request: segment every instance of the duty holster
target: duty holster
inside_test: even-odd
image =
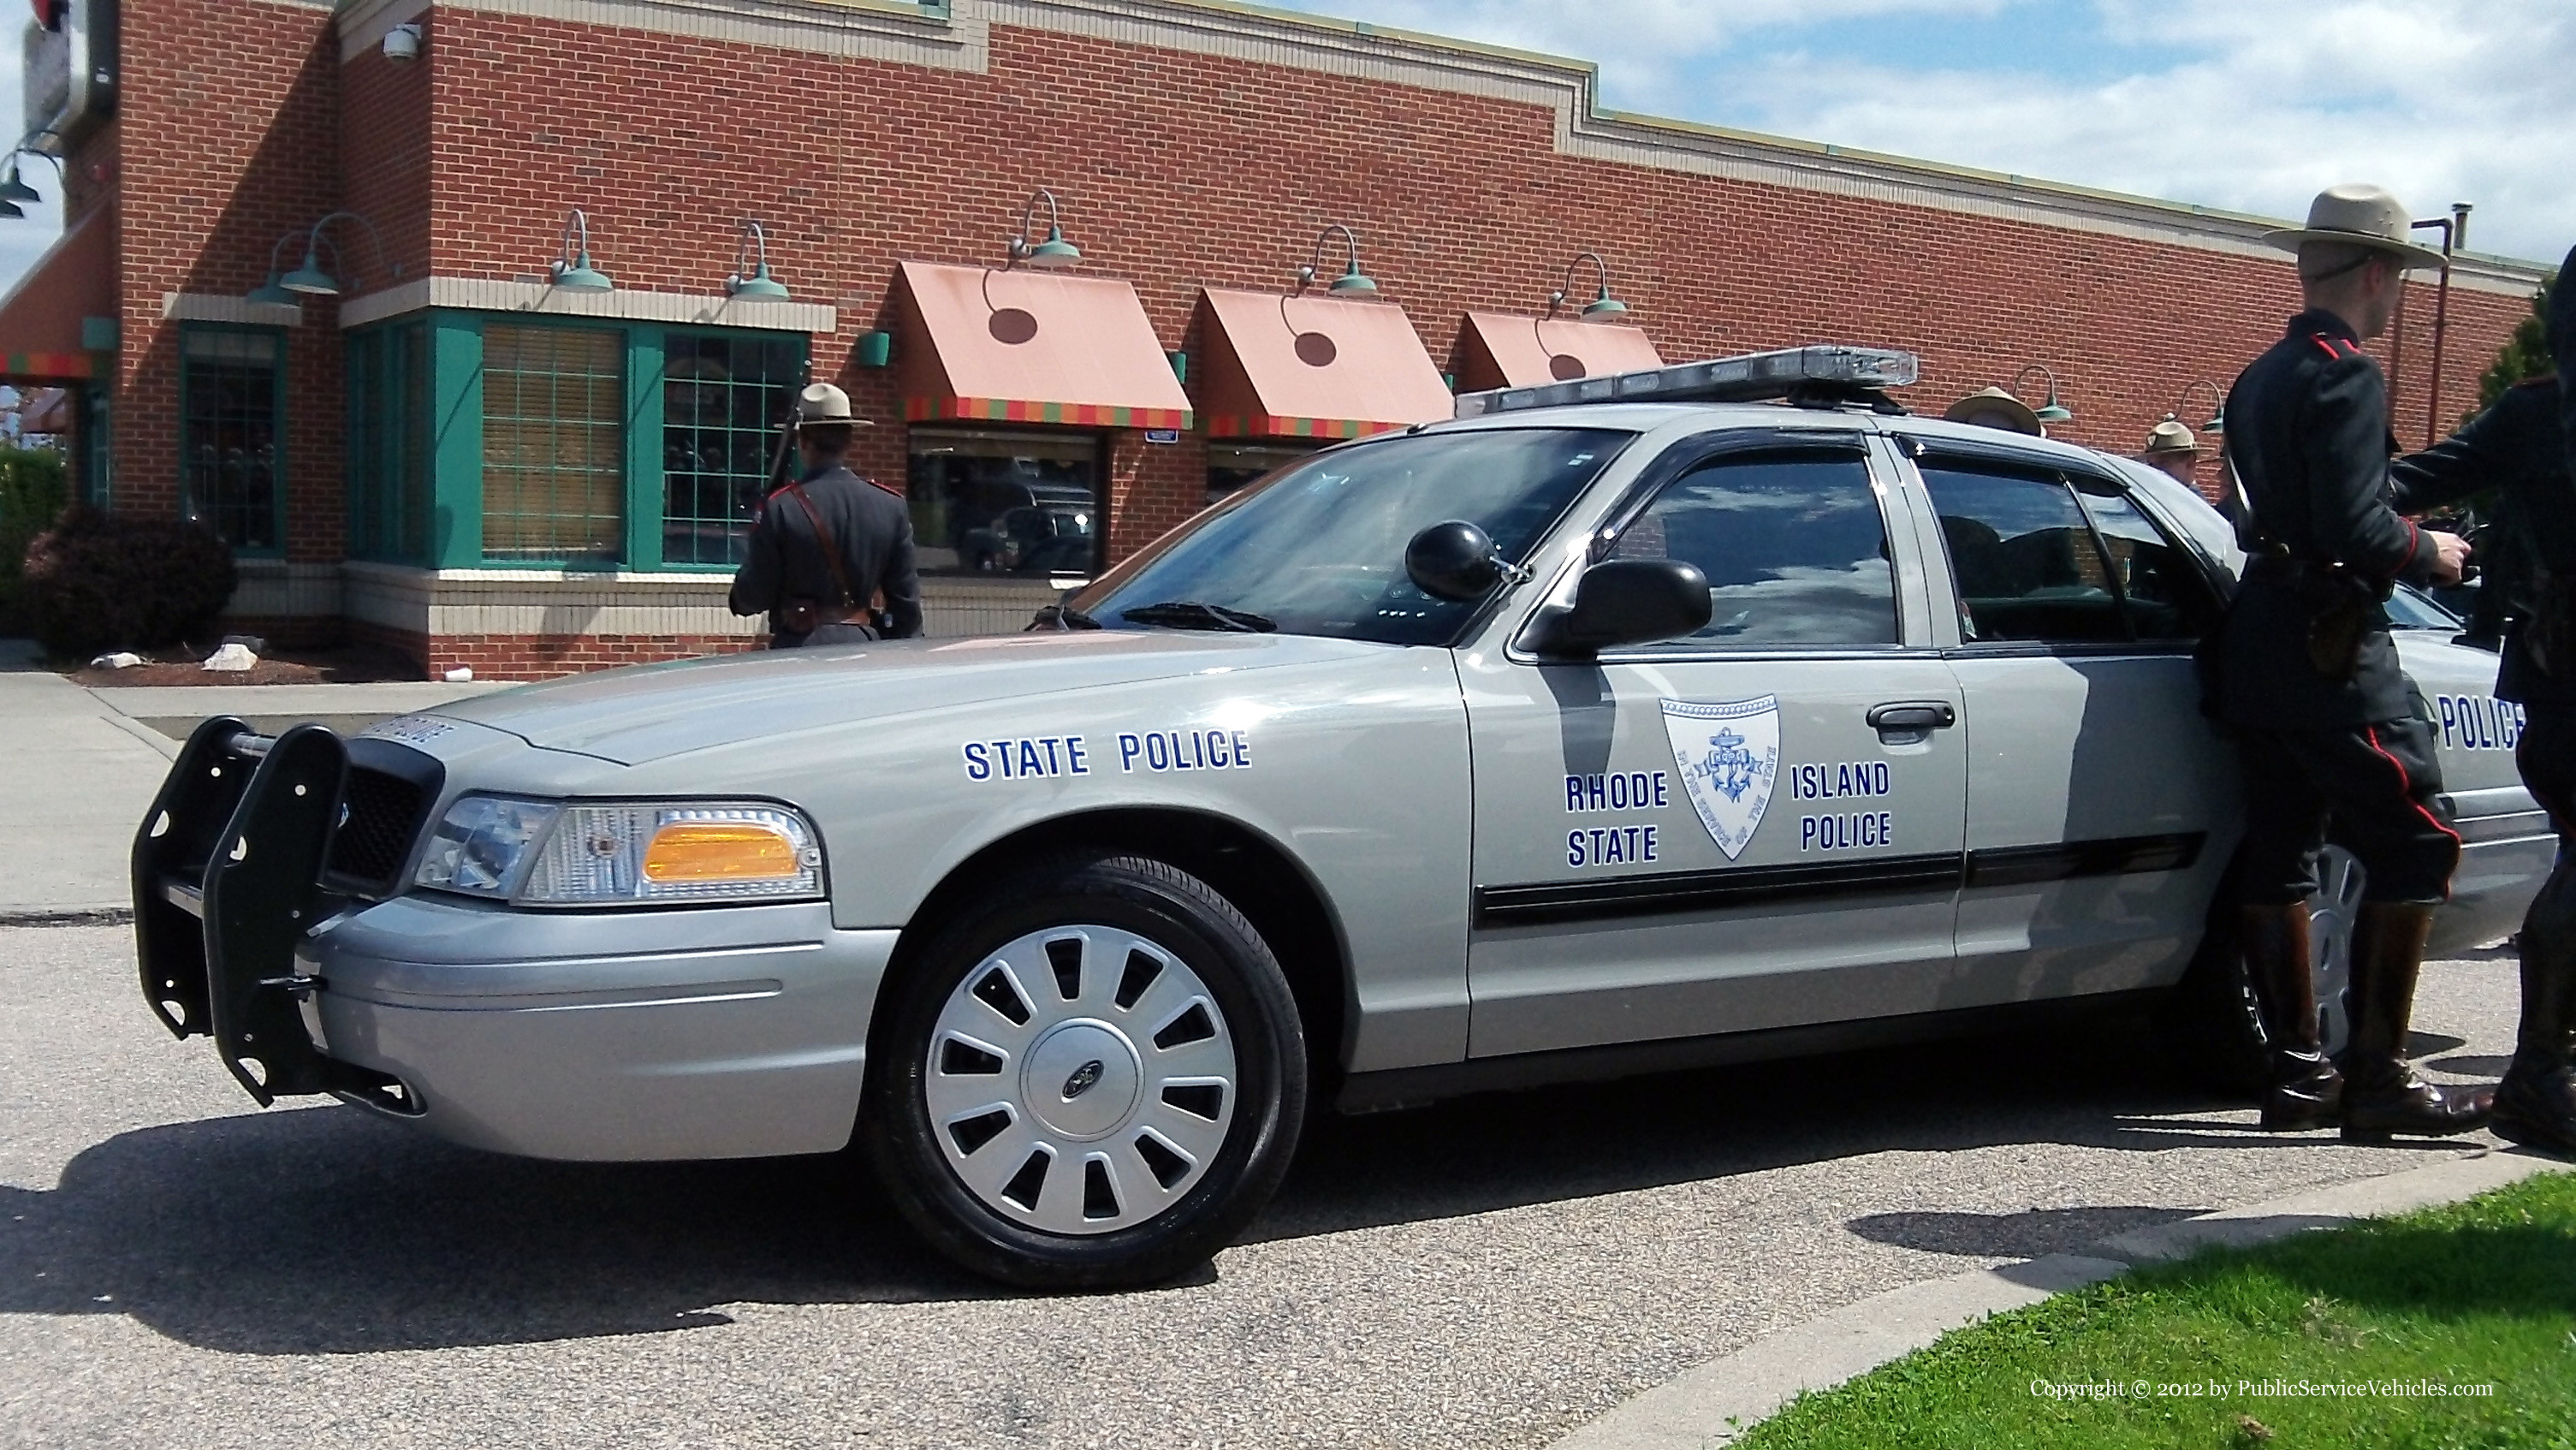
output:
[[[2248,564],[2248,577],[2262,577],[2287,584],[2306,615],[2306,646],[2310,665],[2323,679],[2338,684],[2350,682],[2358,672],[2363,644],[2378,622],[2382,587],[2341,565],[2300,560],[2278,555],[2261,555]]]

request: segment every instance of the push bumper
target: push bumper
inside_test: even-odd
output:
[[[175,1036],[213,1035],[224,1064],[264,1106],[281,1096],[322,1093],[408,1119],[455,1141],[525,1156],[601,1160],[737,1157],[832,1151],[846,1144],[856,1118],[869,1017],[896,932],[835,930],[826,903],[595,912],[529,912],[426,893],[372,901],[330,890],[333,833],[341,828],[348,751],[328,730],[307,725],[268,741],[232,720],[214,720],[192,735],[136,841],[134,861],[139,953],[147,1003]]]

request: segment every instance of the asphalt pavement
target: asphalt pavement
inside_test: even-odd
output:
[[[173,1042],[142,1008],[123,929],[0,926],[0,1444],[198,1447],[623,1446],[823,1447],[1544,1446],[1618,1401],[1766,1334],[1895,1287],[2088,1245],[2194,1214],[2455,1158],[2490,1140],[2363,1149],[2322,1135],[2270,1136],[2174,1080],[2135,1023],[1461,1101],[1409,1113],[1318,1121],[1284,1193],[1241,1244],[1183,1283],[1146,1293],[1048,1298],[1004,1291],[955,1273],[915,1243],[846,1158],[656,1165],[549,1165],[452,1148],[343,1106],[254,1107],[200,1041]],[[2516,1000],[2509,954],[2430,968],[2413,1045],[2439,1076],[2500,1071]]]

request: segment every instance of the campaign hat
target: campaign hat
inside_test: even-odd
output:
[[[2193,431],[2174,418],[2168,417],[2152,426],[2143,451],[2145,455],[2180,453],[2198,454],[2201,450]]]
[[[862,427],[873,426],[873,421],[855,416],[849,396],[843,389],[828,383],[814,383],[803,388],[798,396],[796,421],[799,428],[830,425]]]
[[[2044,428],[2033,410],[2013,394],[1998,386],[1989,386],[1958,399],[1942,415],[1948,421],[1998,427],[2032,436],[2046,437]]]
[[[2383,188],[2368,183],[2349,183],[2322,190],[2311,203],[2305,227],[2270,231],[2263,238],[2269,245],[2295,253],[2308,242],[2334,242],[2365,247],[2395,254],[2406,267],[2440,268],[2446,262],[2442,253],[2413,242],[2409,213],[2401,201]]]

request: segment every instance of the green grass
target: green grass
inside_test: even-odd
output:
[[[2211,1252],[1974,1324],[1838,1388],[1804,1395],[1736,1442],[1744,1450],[1888,1450],[1897,1447],[2255,1450],[2361,1447],[2419,1450],[2576,1450],[2576,1174],[2553,1173],[2447,1208],[2295,1237],[2252,1250]],[[2494,1387],[2483,1397],[2262,1395],[2244,1390],[2241,1381],[2328,1384],[2399,1381]],[[2151,1393],[2079,1399],[2034,1392],[2034,1386],[2134,1385],[2143,1380]]]

